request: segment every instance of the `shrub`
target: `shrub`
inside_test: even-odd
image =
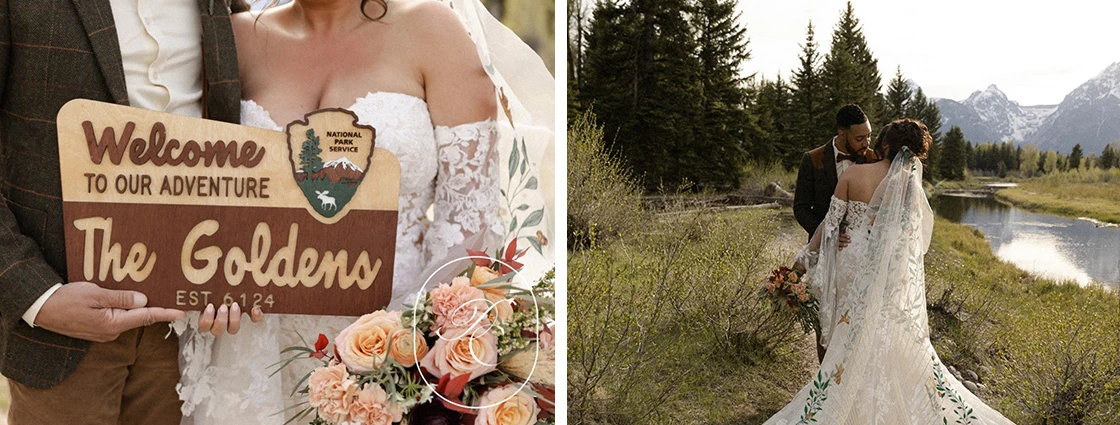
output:
[[[593,112],[587,111],[569,124],[568,141],[568,180],[567,184],[568,202],[567,228],[569,249],[581,249],[616,238],[631,231],[636,223],[642,221],[641,190],[633,177],[618,158],[614,157],[605,147],[603,129],[595,123]]]
[[[634,226],[643,230],[625,239],[571,253],[569,260],[569,417],[572,423],[652,423],[697,422],[696,414],[708,415],[711,405],[721,400],[702,401],[721,385],[741,385],[725,376],[728,364],[761,365],[755,369],[765,369],[780,356],[786,364],[796,344],[805,338],[790,316],[774,312],[757,292],[768,269],[791,254],[771,246],[778,225],[767,211],[743,211],[679,210],[678,205],[693,205],[684,201]]]

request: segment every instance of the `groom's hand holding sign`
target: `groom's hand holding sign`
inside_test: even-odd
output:
[[[173,321],[184,317],[185,313],[180,310],[155,307],[146,307],[147,297],[140,292],[128,290],[109,290],[89,282],[73,282],[62,286],[46,300],[35,319],[35,325],[60,334],[80,339],[98,342],[114,341],[120,334],[128,330],[161,322]]]

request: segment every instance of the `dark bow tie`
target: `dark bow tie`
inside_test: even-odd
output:
[[[836,162],[839,163],[845,160],[851,161],[855,164],[863,164],[871,161],[875,161],[878,159],[869,158],[869,154],[873,155],[869,148],[863,148],[858,153],[853,155],[841,152],[837,152]]]

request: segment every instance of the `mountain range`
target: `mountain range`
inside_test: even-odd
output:
[[[1120,140],[1120,61],[1109,66],[1099,74],[1068,93],[1059,105],[1046,105],[1024,106],[1010,99],[994,84],[982,91],[976,91],[966,99],[958,101],[940,98],[935,99],[942,117],[941,131],[945,134],[952,125],[959,126],[967,139],[974,144],[1012,140],[1017,144],[1032,143],[1044,151],[1050,149],[1063,153],[1069,153],[1075,144],[1080,144],[1085,154],[1100,153],[1106,144]]]
[[[341,183],[345,179],[352,184],[357,181],[361,180],[364,173],[362,169],[345,157],[340,158],[324,163],[320,171],[312,174],[312,179],[317,180],[325,179],[335,183]],[[303,181],[306,177],[305,173],[301,170],[296,170],[295,175],[296,181]]]

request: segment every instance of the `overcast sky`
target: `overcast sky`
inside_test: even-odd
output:
[[[905,77],[914,80],[929,96],[960,100],[995,83],[1010,99],[1024,105],[1057,104],[1073,89],[1103,71],[1109,64],[1120,61],[1120,1],[1064,0],[1043,3],[981,0],[926,0],[922,1],[854,0],[853,6],[871,50],[878,60],[884,90],[899,65]],[[772,80],[780,73],[786,79],[799,65],[799,56],[809,20],[813,22],[821,53],[828,53],[832,31],[846,4],[846,0],[740,0],[738,7],[750,41],[751,59],[743,66],[746,73],[756,73]]]

